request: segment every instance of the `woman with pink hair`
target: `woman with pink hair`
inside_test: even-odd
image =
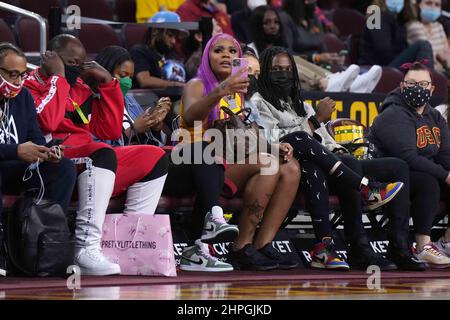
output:
[[[278,146],[282,158],[279,159],[269,154],[258,153],[256,163],[252,164],[247,161],[243,164],[229,164],[225,173],[226,178],[230,179],[243,194],[244,204],[239,217],[239,235],[234,241],[227,260],[236,269],[265,270],[277,268],[287,269],[296,267],[298,263],[282,256],[271,244],[290,208],[296,195],[300,176],[300,167],[297,161],[293,159],[292,148],[289,144],[282,144]],[[230,35],[221,33],[212,37],[205,47],[197,77],[187,83],[182,96],[181,121],[182,127],[192,132],[194,127],[194,122],[200,121],[201,126],[194,128],[202,132],[213,126],[215,120],[222,119],[227,116],[218,107],[226,106],[235,112],[241,108],[241,102],[240,95],[246,94],[249,83],[248,77],[243,76],[246,68],[241,68],[237,73],[232,75],[232,59],[242,57],[242,53],[239,43]],[[279,163],[279,169],[276,173],[269,175],[260,174],[268,160]],[[257,235],[256,230],[259,223],[261,224]]]

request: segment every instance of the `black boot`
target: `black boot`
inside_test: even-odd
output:
[[[367,270],[368,267],[372,265],[377,265],[380,269],[382,271],[396,270],[397,266],[391,261],[385,258],[381,255],[374,252],[371,248],[369,244],[357,244],[351,245],[348,254],[348,262],[351,268],[352,269]]]
[[[422,262],[416,259],[411,252],[407,249],[397,249],[390,247],[388,251],[387,257],[396,264],[399,270],[418,271],[426,271],[426,265]]]

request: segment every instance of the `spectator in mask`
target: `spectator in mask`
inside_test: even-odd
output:
[[[430,61],[430,67],[433,68],[433,51],[429,42],[422,40],[417,41],[408,47],[405,24],[415,19],[416,15],[414,8],[411,4],[410,0],[374,0],[372,4],[377,6],[381,9],[380,28],[373,28],[369,29],[367,22],[364,28],[361,36],[359,52],[360,57],[358,61],[360,65],[373,65],[388,66],[398,68],[404,63],[411,61],[420,61],[426,59]]]
[[[300,98],[299,82],[293,58],[285,48],[274,47],[264,51],[261,60],[261,74],[258,80],[258,93],[254,94],[251,99],[260,112],[261,125],[265,130],[266,137],[272,142],[283,141],[293,145],[295,157],[301,162],[303,178],[301,188],[306,194],[307,209],[311,212],[313,226],[318,242],[311,253],[312,267],[331,269],[349,269],[347,263],[338,256],[333,248],[332,229],[329,219],[329,190],[332,185],[337,192],[344,219],[344,231],[350,246],[348,257],[351,267],[364,270],[371,265],[377,265],[383,270],[391,270],[397,268],[419,270],[424,268],[414,262],[408,252],[408,211],[404,210],[408,203],[408,193],[402,192],[408,171],[405,163],[397,159],[384,159],[375,161],[361,162],[346,154],[346,150],[329,135],[323,123],[330,118],[334,107],[334,102],[328,98],[321,99],[316,108],[317,112]],[[390,218],[389,233],[390,243],[389,254],[391,261],[373,252],[363,226],[361,204],[363,199],[369,210],[375,209],[389,202],[392,207]],[[370,177],[370,182],[365,182],[364,176]],[[386,183],[393,180],[400,181],[395,183]],[[399,197],[403,200],[397,201]]]
[[[167,135],[163,130],[164,120],[168,114],[171,108],[171,103],[166,98],[160,100],[157,106],[159,112],[144,112],[144,110],[132,95],[128,93],[132,86],[132,80],[134,73],[134,63],[128,51],[122,47],[116,46],[110,46],[103,49],[97,56],[95,60],[111,74],[115,78],[119,80],[125,103],[124,118],[124,134],[123,138],[117,141],[108,143],[116,146],[125,144],[124,140],[134,142],[138,141],[142,144],[150,144],[162,147],[167,144]]]
[[[139,88],[162,89],[169,87],[183,87],[186,79],[186,74],[184,66],[180,61],[175,52],[175,45],[180,31],[173,29],[149,28],[147,32],[145,44],[139,45],[132,48],[130,53],[135,64],[135,86]],[[175,12],[161,11],[154,15],[149,22],[160,23],[180,23],[180,18]]]
[[[399,88],[389,94],[381,106],[381,112],[375,119],[371,127],[369,138],[376,146],[381,156],[389,156],[401,158],[407,162],[410,170],[410,183],[411,215],[413,219],[416,242],[415,254],[416,258],[426,263],[431,267],[445,268],[450,266],[450,232],[448,227],[444,236],[436,243],[432,242],[430,236],[432,226],[439,211],[439,203],[441,195],[448,205],[449,200],[450,172],[450,133],[446,122],[439,112],[430,106],[429,101],[434,89],[431,73],[425,65],[419,62],[414,62],[403,66],[405,71],[404,77]]]
[[[76,180],[76,173],[74,165],[70,160],[64,157],[64,147],[57,147],[49,148],[45,146],[46,141],[38,125],[33,98],[28,90],[22,86],[26,73],[26,58],[20,49],[9,43],[0,43],[0,199],[3,193],[16,194],[29,189],[44,189],[43,197],[61,205],[64,210],[68,207]],[[0,247],[0,275],[5,275],[4,257],[2,257]],[[0,243],[2,244],[3,236],[1,224],[2,218],[2,202],[0,201]],[[31,178],[25,178],[31,174]],[[33,170],[32,165],[36,166]]]
[[[449,68],[450,58],[450,48],[446,33],[445,33],[443,25],[437,20],[441,15],[441,0],[423,0],[417,2],[419,13],[419,20],[408,23],[406,28],[408,44],[411,45],[420,40],[430,42],[433,52],[435,70],[442,71]]]
[[[101,251],[101,240],[103,223],[110,198],[127,192],[124,213],[129,214],[142,213],[154,215],[167,174],[168,160],[163,150],[154,146],[129,146],[112,148],[109,144],[94,141],[93,137],[103,140],[115,140],[121,137],[124,112],[124,99],[118,80],[112,77],[109,72],[93,61],[85,62],[86,52],[81,42],[74,36],[62,34],[53,38],[48,45],[49,50],[42,57],[42,66],[31,73],[24,84],[30,91],[35,101],[39,124],[43,132],[56,138],[63,138],[70,132],[70,138],[63,144],[70,146],[64,153],[79,164],[78,187],[78,208],[76,220],[76,243],[75,262],[80,268],[83,275],[107,275],[120,273],[120,266],[108,260]],[[96,87],[90,88],[85,81],[98,83]]]
[[[381,66],[374,66],[366,73],[359,75],[360,69],[357,65],[350,65],[346,70],[337,73],[333,73],[309,61],[300,57],[294,59],[299,66],[300,78],[302,86],[305,90],[315,90],[331,92],[344,92],[348,91],[358,93],[369,93],[373,91],[381,77],[382,71]],[[251,21],[252,32],[255,42],[248,45],[255,51],[257,58],[264,49],[276,46],[280,46],[285,47],[284,34],[278,13],[273,9],[267,6],[259,6],[252,12]],[[336,60],[332,55],[330,62],[337,63],[343,63],[343,61]],[[317,59],[313,57],[313,61]]]

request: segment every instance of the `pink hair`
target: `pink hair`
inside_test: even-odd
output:
[[[212,47],[219,41],[224,39],[232,41],[236,47],[238,51],[239,57],[242,57],[242,51],[239,42],[235,38],[228,34],[224,33],[218,33],[211,38],[208,42],[206,46],[203,51],[201,63],[197,74],[197,78],[202,79],[204,86],[204,93],[205,97],[208,94],[219,85],[219,82],[211,67],[209,59],[209,53]],[[210,124],[219,117],[219,111],[216,107],[213,111],[211,111],[208,117],[208,123]]]

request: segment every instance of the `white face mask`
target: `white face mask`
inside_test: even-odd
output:
[[[256,7],[264,5],[267,5],[267,0],[248,0],[247,3],[248,6],[251,11],[253,11]]]

